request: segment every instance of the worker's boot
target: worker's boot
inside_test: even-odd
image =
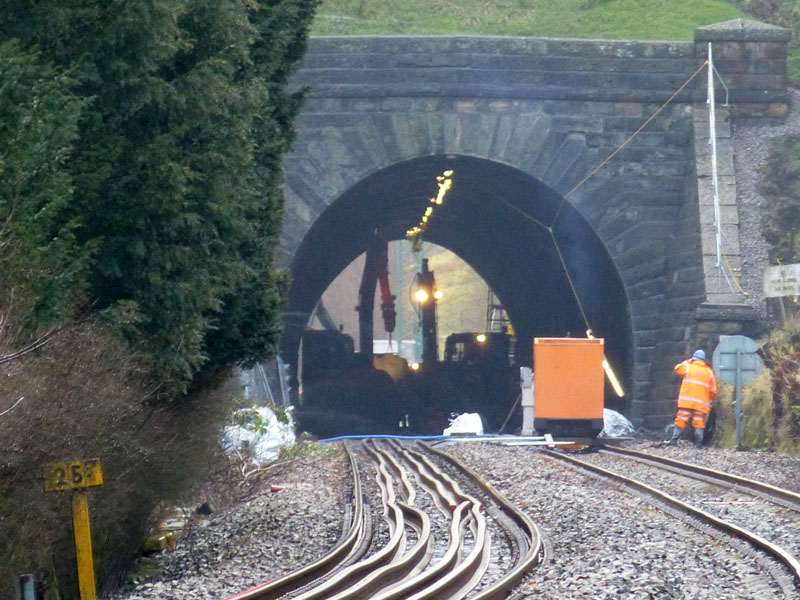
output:
[[[694,429],[694,444],[696,448],[702,448],[704,441],[704,429]]]
[[[677,442],[682,432],[682,429],[674,425],[671,438],[665,443],[669,446],[673,446],[677,445]]]

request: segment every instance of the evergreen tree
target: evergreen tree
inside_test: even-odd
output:
[[[12,338],[18,342],[72,315],[85,290],[85,270],[88,254],[79,249],[74,233],[76,222],[68,217],[72,195],[72,180],[67,165],[76,136],[78,119],[85,103],[70,91],[74,81],[50,65],[40,63],[36,52],[24,52],[17,41],[0,42],[0,315],[3,325],[10,327]]]
[[[304,49],[307,31],[317,0],[138,0],[134,2],[87,0],[67,5],[54,0],[32,4],[19,0],[0,22],[0,28],[30,44],[37,43],[48,58],[62,61],[80,75],[81,93],[93,101],[80,123],[76,159],[71,163],[75,185],[74,217],[81,225],[77,232],[81,243],[97,248],[91,279],[92,305],[117,322],[128,337],[149,352],[169,391],[184,389],[193,381],[221,373],[235,364],[248,364],[271,356],[277,343],[286,276],[273,271],[272,255],[279,231],[282,207],[281,163],[292,137],[291,124],[303,95],[286,92],[287,78]]]
[[[318,0],[275,0],[252,7],[248,17],[255,33],[250,55],[252,66],[239,74],[240,81],[249,79],[266,93],[267,101],[262,104],[252,124],[254,178],[258,185],[254,200],[248,211],[248,220],[254,227],[249,237],[238,237],[238,254],[249,268],[235,284],[231,286],[214,318],[215,329],[208,336],[210,359],[205,368],[205,374],[214,374],[233,362],[249,366],[261,359],[276,354],[280,329],[279,314],[288,285],[286,273],[276,273],[271,266],[274,248],[279,236],[283,205],[281,162],[293,139],[292,123],[301,105],[304,96],[303,92],[289,93],[285,87],[293,67],[305,51],[308,30]]]

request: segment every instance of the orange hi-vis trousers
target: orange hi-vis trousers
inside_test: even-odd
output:
[[[684,429],[687,425],[690,418],[691,418],[693,428],[698,429],[704,429],[706,421],[706,414],[700,411],[683,408],[679,408],[674,423],[679,429]]]

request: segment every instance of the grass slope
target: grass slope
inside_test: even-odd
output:
[[[746,14],[733,4],[719,0],[409,0],[323,0],[312,25],[312,35],[402,34],[427,35],[470,34],[619,39],[690,40],[696,27],[738,18],[747,18]]]

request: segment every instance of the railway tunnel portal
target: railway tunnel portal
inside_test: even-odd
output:
[[[502,163],[466,156],[424,156],[399,163],[373,173],[345,192],[314,222],[294,256],[292,272],[304,275],[292,285],[291,306],[302,314],[309,314],[330,282],[369,245],[374,230],[379,227],[389,240],[403,240],[407,230],[418,222],[428,206],[437,175],[451,170],[453,185],[444,203],[431,215],[423,239],[455,252],[477,272],[498,296],[509,316],[520,348],[531,350],[533,336],[582,337],[590,327],[597,336],[605,338],[608,359],[625,373],[632,372],[632,347],[629,304],[623,283],[615,265],[594,229],[563,197],[534,178]],[[300,333],[294,329],[286,336]]]
[[[737,276],[744,276],[738,244],[731,124],[736,118],[772,119],[784,116],[788,106],[785,72],[787,30],[739,20],[696,30],[694,42],[675,43],[586,41],[527,38],[315,38],[294,82],[311,90],[297,123],[297,138],[284,164],[286,207],[278,263],[291,270],[292,278],[281,353],[287,363],[296,360],[299,337],[323,291],[345,266],[366,250],[376,225],[391,239],[401,239],[425,211],[436,176],[450,168],[454,173],[448,200],[429,223],[424,237],[462,257],[499,296],[522,342],[534,336],[584,334],[587,324],[606,341],[608,357],[620,374],[627,392],[624,412],[638,425],[661,426],[674,415],[674,390],[670,368],[696,346],[711,345],[718,333],[748,333],[757,322],[757,311],[733,291],[717,285],[721,275],[712,268],[709,160],[705,76],[700,77],[710,40],[718,50],[717,70],[728,76],[730,105],[717,111],[722,137],[720,177],[727,239],[736,241],[724,250]]]

